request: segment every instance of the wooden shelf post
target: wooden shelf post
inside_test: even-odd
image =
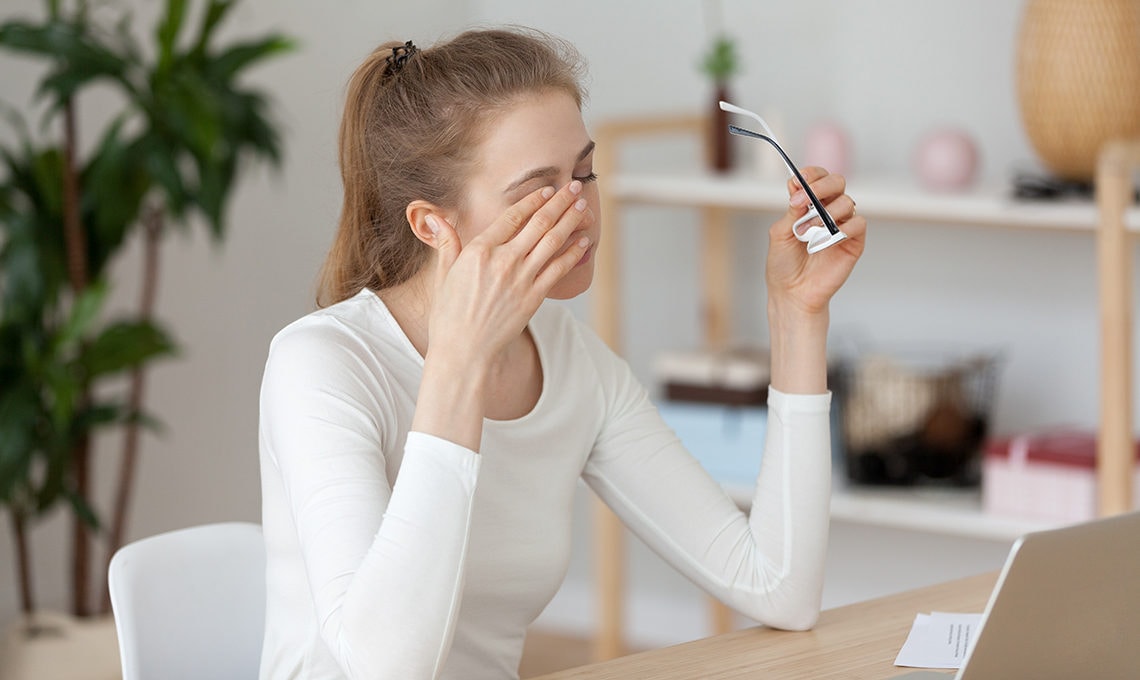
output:
[[[1132,489],[1135,460],[1132,421],[1132,273],[1133,243],[1125,223],[1125,212],[1133,198],[1133,172],[1140,168],[1140,140],[1108,142],[1100,155],[1096,179],[1096,192],[1100,219],[1097,235],[1101,340],[1100,373],[1101,396],[1097,464],[1099,515],[1106,516],[1132,510]]]

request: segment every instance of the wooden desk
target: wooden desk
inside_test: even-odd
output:
[[[892,664],[906,637],[916,614],[937,611],[979,613],[983,611],[999,574],[993,572],[822,612],[818,625],[809,632],[789,632],[760,627],[734,632],[542,676],[536,680],[599,680],[636,678],[644,680],[700,679],[709,680],[766,677],[786,679],[807,679],[884,680],[909,671]]]

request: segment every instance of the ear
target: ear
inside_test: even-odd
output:
[[[439,247],[439,242],[431,226],[426,219],[428,215],[433,215],[436,219],[445,221],[454,228],[452,215],[437,205],[423,200],[415,200],[408,204],[406,211],[406,218],[415,236],[422,242],[434,249]]]

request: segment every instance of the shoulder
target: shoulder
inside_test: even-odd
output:
[[[347,350],[364,345],[389,342],[395,339],[391,327],[386,321],[389,316],[386,310],[375,295],[366,290],[346,300],[312,312],[292,322],[280,330],[270,342],[270,356],[286,354],[292,356],[319,355]]]
[[[265,370],[265,380],[287,374],[294,380],[326,384],[332,381],[358,383],[367,376],[378,377],[392,371],[414,371],[417,356],[410,356],[398,327],[381,302],[368,290],[356,296],[306,315],[284,327],[271,339]]]

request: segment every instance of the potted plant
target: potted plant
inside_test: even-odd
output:
[[[710,142],[710,162],[713,169],[719,172],[725,172],[731,169],[734,161],[730,136],[727,128],[729,123],[728,114],[720,109],[719,101],[731,101],[729,86],[730,78],[737,73],[739,66],[734,40],[722,33],[716,36],[701,62],[702,71],[709,77],[713,85],[713,91]]]
[[[218,46],[215,35],[237,0],[205,0],[193,10],[186,0],[167,0],[148,50],[135,39],[129,14],[111,15],[107,7],[91,8],[86,1],[45,0],[45,16],[39,20],[12,19],[0,26],[0,49],[42,59],[48,68],[38,84],[37,97],[46,104],[43,127],[52,140],[39,143],[17,113],[7,110],[17,143],[0,149],[0,507],[8,514],[16,550],[24,638],[40,632],[31,616],[36,610],[27,535],[37,519],[64,502],[73,512],[71,614],[84,618],[109,611],[105,587],[93,592],[92,583],[105,584],[106,563],[92,561],[93,536],[104,539],[107,559],[123,544],[141,427],[157,424],[144,410],[145,369],[153,361],[174,354],[175,342],[156,320],[155,299],[160,276],[160,246],[172,227],[184,230],[203,223],[217,241],[225,237],[225,208],[237,175],[249,161],[279,162],[281,145],[266,95],[242,83],[242,76],[253,64],[293,49],[292,41],[278,33]],[[123,449],[110,516],[103,522],[92,507],[91,441],[94,433],[109,427],[125,428]],[[127,318],[106,320],[102,308],[113,283],[115,258],[132,238],[143,241],[143,279],[138,310]],[[90,153],[81,154],[75,102],[93,85],[109,86],[119,95],[120,109],[96,136]]]

